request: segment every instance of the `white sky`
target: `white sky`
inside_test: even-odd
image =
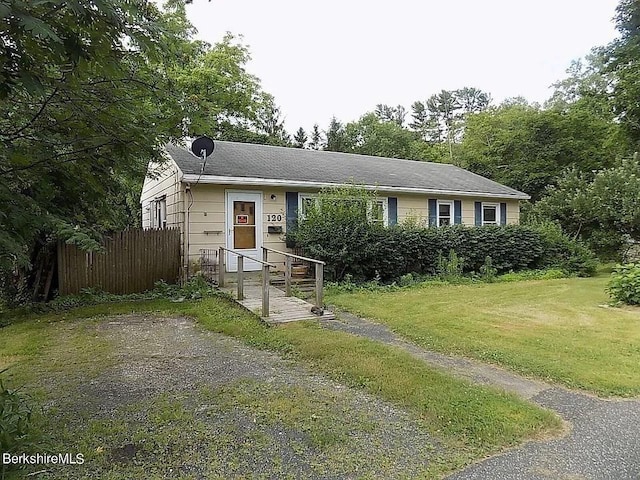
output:
[[[308,132],[315,121],[325,130],[332,115],[344,122],[355,120],[379,103],[402,104],[408,111],[415,100],[423,100],[443,89],[451,90],[466,86],[479,88],[490,93],[497,104],[505,98],[521,95],[531,101],[543,102],[551,95],[550,84],[563,78],[571,60],[584,56],[592,47],[606,44],[617,36],[612,20],[618,0],[392,0],[326,0],[315,2],[287,0],[198,0],[187,7],[188,17],[199,31],[198,37],[211,43],[219,41],[226,31],[243,35],[253,58],[246,69],[261,79],[264,90],[274,95],[286,118],[286,127],[292,135],[300,125]]]

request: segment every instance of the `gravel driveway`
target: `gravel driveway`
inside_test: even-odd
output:
[[[63,412],[58,425],[62,439],[75,445],[86,457],[85,465],[56,467],[41,472],[31,478],[195,478],[422,478],[445,451],[445,447],[429,436],[415,417],[374,397],[312,374],[303,368],[274,354],[251,348],[231,338],[204,330],[188,318],[160,318],[149,315],[128,315],[104,319],[87,326],[78,321],[63,325],[61,335],[71,334],[75,328],[88,329],[86,335],[112,345],[105,366],[96,375],[80,368],[70,376],[66,373],[63,391],[54,393],[48,407],[50,413]],[[62,382],[54,376],[49,382]]]

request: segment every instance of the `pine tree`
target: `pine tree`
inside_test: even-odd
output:
[[[293,138],[294,142],[294,146],[297,148],[305,148],[308,138],[306,133],[302,127],[300,127],[295,134]]]
[[[322,136],[318,125],[317,123],[313,125],[313,129],[311,134],[311,138],[309,144],[309,148],[313,150],[320,150],[322,147]]]

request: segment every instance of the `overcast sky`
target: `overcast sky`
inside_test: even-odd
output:
[[[200,0],[187,7],[188,16],[199,32],[199,38],[215,44],[227,32],[244,35],[244,43],[249,45],[252,58],[247,70],[261,79],[264,90],[274,95],[286,118],[287,129],[292,133],[301,125],[307,130],[316,122],[324,129],[333,115],[343,122],[355,120],[379,103],[402,104],[408,109],[415,100],[423,100],[443,89],[451,90],[466,86],[479,88],[490,93],[497,104],[505,98],[521,95],[532,101],[542,102],[550,96],[552,83],[564,77],[571,60],[584,56],[592,47],[606,44],[617,36],[612,20],[618,0],[392,0],[325,0],[317,2],[286,0]]]

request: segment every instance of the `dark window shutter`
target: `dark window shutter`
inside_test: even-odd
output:
[[[437,226],[437,200],[435,199],[429,199],[428,202],[428,216],[429,226]]]
[[[500,203],[500,225],[506,225],[507,219],[507,204],[505,203]]]
[[[298,224],[298,192],[286,192],[286,231],[289,232],[294,231]]]
[[[482,224],[482,202],[475,202],[475,225],[477,226],[481,226]]]
[[[397,223],[397,198],[395,197],[389,197],[388,200],[388,224],[389,226],[396,225]]]
[[[454,200],[454,224],[462,224],[462,208],[461,201],[459,200]]]

